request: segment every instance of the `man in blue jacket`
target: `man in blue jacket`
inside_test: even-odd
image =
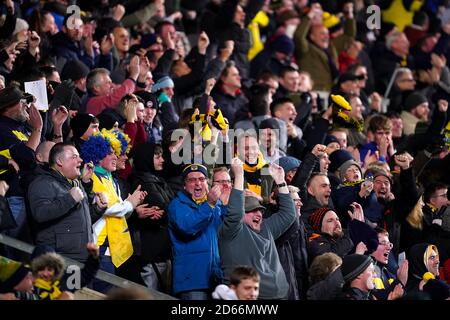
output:
[[[169,232],[173,247],[173,294],[184,300],[205,300],[209,298],[209,294],[222,279],[222,274],[219,253],[217,232],[225,210],[219,198],[222,192],[222,184],[217,184],[208,190],[208,174],[205,166],[198,164],[192,164],[185,167],[182,174],[184,181],[184,191],[178,192],[177,197],[169,204]]]

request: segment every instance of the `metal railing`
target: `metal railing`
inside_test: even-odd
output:
[[[178,300],[171,296],[155,290],[149,288],[128,280],[109,273],[101,270],[98,270],[96,277],[98,279],[106,282],[120,288],[133,288],[142,289],[146,290],[153,296],[154,300]],[[10,237],[0,233],[0,243],[5,245],[30,254],[34,251],[34,246],[30,244],[24,242]],[[65,257],[61,255],[65,259],[66,265],[77,265],[81,270],[84,266],[84,264],[69,258]]]

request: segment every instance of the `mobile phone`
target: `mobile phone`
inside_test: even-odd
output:
[[[404,251],[402,252],[398,255],[398,264],[399,266],[404,262],[402,261],[406,260],[406,255]]]
[[[35,102],[35,98],[34,95],[33,95],[29,93],[25,93],[24,92],[23,97],[26,101],[28,104],[34,102]]]

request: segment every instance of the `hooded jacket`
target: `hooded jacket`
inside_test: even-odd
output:
[[[427,243],[420,243],[411,247],[408,254],[407,258],[409,263],[408,274],[408,278],[405,289],[407,295],[412,295],[423,292],[419,288],[420,282],[423,280],[424,274],[428,272],[428,269],[424,262],[426,259],[426,252],[429,246],[435,246]],[[437,253],[437,248],[434,248],[436,251]]]
[[[175,197],[175,193],[163,178],[155,171],[153,159],[155,145],[150,143],[145,143],[136,147],[134,157],[134,170],[130,177],[131,186],[134,190],[138,185],[141,185],[141,190],[148,192],[144,202],[152,206],[157,206],[161,209],[165,209],[165,214],[159,219],[155,220],[149,219],[138,219],[135,214],[131,219],[129,225],[132,230],[135,251],[144,261],[153,262],[161,262],[165,261],[171,257],[171,247],[168,229],[168,207],[171,200]]]
[[[213,289],[222,279],[223,275],[220,265],[220,261],[217,232],[222,221],[225,210],[220,200],[213,208],[205,201],[200,204],[195,203],[192,199],[190,194],[183,192],[178,192],[177,197],[169,204],[169,232],[173,247],[173,292],[176,294],[184,291]]]

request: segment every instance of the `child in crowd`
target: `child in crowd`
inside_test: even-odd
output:
[[[221,300],[256,300],[259,294],[259,290],[260,276],[254,268],[247,266],[239,266],[234,269],[230,276],[230,286],[222,284],[216,287],[216,288],[212,295],[214,299]]]

